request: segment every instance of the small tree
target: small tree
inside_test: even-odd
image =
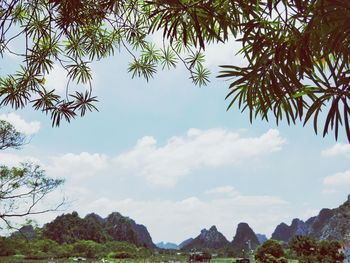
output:
[[[0,120],[0,150],[4,150],[8,148],[15,148],[17,149],[22,146],[25,142],[25,136],[19,132],[15,130],[15,128],[9,123],[3,120]]]
[[[10,221],[10,218],[22,217],[37,214],[41,214],[50,211],[56,210],[64,204],[64,199],[52,208],[40,208],[39,206],[44,197],[53,191],[58,187],[63,184],[64,180],[50,178],[46,175],[44,170],[39,167],[41,166],[28,163],[24,163],[17,167],[13,167],[11,168],[0,164],[0,219],[10,228],[14,228]],[[0,150],[11,148],[17,149],[22,146],[26,139],[24,135],[15,130],[15,128],[8,122],[0,120]]]
[[[278,241],[274,240],[267,240],[260,246],[259,246],[255,255],[255,259],[259,262],[266,263],[282,263],[287,260],[285,260],[285,253],[283,249],[281,244]]]

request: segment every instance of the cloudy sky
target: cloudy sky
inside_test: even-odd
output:
[[[323,207],[335,208],[346,200],[350,187],[350,146],[343,135],[337,143],[331,135],[326,138],[315,134],[311,126],[304,127],[299,123],[295,126],[288,126],[284,123],[277,127],[274,122],[267,123],[257,120],[251,125],[247,113],[242,114],[235,108],[226,112],[227,103],[224,99],[227,92],[227,82],[215,78],[218,64],[242,64],[242,58],[234,55],[237,50],[235,43],[222,46],[211,46],[207,52],[207,64],[213,73],[211,84],[201,88],[193,86],[185,69],[180,66],[175,70],[159,72],[149,83],[142,79],[131,79],[131,75],[127,73],[127,63],[131,59],[122,53],[93,64],[94,80],[94,90],[99,100],[98,106],[99,112],[94,112],[69,124],[64,123],[58,128],[51,128],[51,122],[48,116],[30,109],[15,111],[9,108],[0,108],[0,119],[5,119],[30,138],[30,143],[20,150],[8,150],[0,152],[0,164],[15,165],[24,160],[38,163],[44,167],[48,175],[66,179],[65,185],[45,201],[51,203],[65,196],[71,201],[65,210],[34,218],[41,224],[53,219],[59,214],[77,211],[82,217],[91,211],[106,217],[110,212],[117,211],[147,226],[154,242],[164,241],[179,242],[198,235],[201,229],[215,225],[231,241],[239,222],[247,222],[255,232],[270,236],[276,225],[283,221],[289,224],[294,217],[305,219],[316,214]],[[64,73],[58,66],[47,79],[47,86],[64,92],[66,81]],[[14,69],[20,61],[8,55],[2,61],[1,74]]]

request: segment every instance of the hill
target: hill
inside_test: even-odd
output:
[[[239,223],[233,240],[230,245],[230,247],[235,254],[240,253],[243,249],[248,252],[248,242],[250,242],[251,249],[255,249],[260,243],[255,233],[254,232],[247,223]]]
[[[140,246],[151,248],[156,248],[146,227],[135,223],[135,221],[116,212],[112,213],[105,218],[103,218],[96,214],[89,214],[84,218],[80,218],[77,212],[74,212],[70,214],[64,214],[58,217],[43,227],[43,236],[53,240],[60,244],[67,243],[73,243],[79,240],[91,240],[99,243],[103,243],[107,241],[125,241]]]
[[[188,251],[192,249],[202,250],[205,251],[209,251],[219,249],[226,247],[229,243],[229,242],[222,233],[221,233],[217,230],[216,226],[212,226],[209,230],[205,229],[201,230],[201,233],[194,239],[186,245],[182,247],[182,250],[184,250]]]

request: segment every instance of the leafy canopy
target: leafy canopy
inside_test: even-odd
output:
[[[259,262],[278,262],[283,263],[281,262],[286,261],[285,257],[285,253],[282,246],[278,241],[270,239],[271,240],[266,240],[263,244],[258,247],[255,254],[255,259]]]
[[[22,57],[23,62],[19,72],[0,78],[0,106],[9,105],[14,108],[21,108],[29,104],[36,109],[50,114],[54,125],[58,125],[63,118],[69,121],[78,114],[82,116],[88,111],[94,110],[97,99],[92,95],[90,63],[112,54],[121,47],[125,48],[131,55],[129,70],[133,76],[143,76],[147,80],[153,76],[158,67],[171,68],[179,61],[185,64],[195,84],[204,85],[208,82],[209,71],[203,67],[203,51],[207,44],[215,42],[228,42],[231,35],[242,44],[241,52],[247,60],[247,66],[223,65],[219,77],[229,81],[229,92],[226,98],[229,102],[228,109],[235,105],[242,111],[249,111],[251,120],[258,117],[264,120],[275,119],[278,124],[283,118],[289,123],[295,123],[299,120],[305,124],[312,120],[316,133],[321,120],[323,124],[323,135],[333,131],[337,140],[341,128],[350,140],[350,101],[349,35],[350,2],[346,0],[249,0],[155,0],[151,1],[121,0],[4,0],[0,8],[0,53],[9,52]],[[63,97],[56,92],[45,89],[45,76],[52,70],[54,63],[61,65],[66,70],[68,80],[67,95]],[[158,31],[163,33],[163,48],[157,49],[146,37]],[[21,38],[24,44],[22,52],[13,52],[10,43]],[[79,92],[71,88],[72,83],[85,84],[89,87],[86,92]]]
[[[297,256],[300,263],[317,262],[323,263],[344,262],[345,256],[341,249],[342,247],[340,242],[336,240],[324,240],[318,241],[308,236],[295,236],[289,243],[289,247]]]

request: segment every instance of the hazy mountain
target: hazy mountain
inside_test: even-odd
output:
[[[164,243],[166,242],[161,242],[159,243],[158,243],[155,245],[159,248],[164,249],[171,249],[178,250],[179,248],[177,244],[168,242]]]
[[[278,225],[272,235],[272,239],[280,240],[286,242],[287,242],[292,238],[297,235],[308,235],[320,240],[325,239],[331,239],[342,240],[346,237],[350,235],[350,195],[348,200],[343,204],[337,208],[331,209],[327,209],[325,208],[320,211],[318,215],[310,218],[305,222],[301,220],[297,219],[293,219],[291,225],[289,226],[284,223]]]
[[[190,239],[187,239],[182,242],[178,245],[179,249],[181,249],[193,241],[193,238],[188,238]]]
[[[264,243],[267,239],[266,235],[257,233],[256,236],[260,244]]]
[[[24,237],[30,240],[32,240],[38,238],[38,236],[36,232],[35,231],[34,227],[31,225],[27,225],[23,226],[19,229],[11,234],[12,237]]]
[[[279,240],[286,242],[288,242],[293,236],[298,235],[308,235],[310,226],[301,220],[296,218],[297,219],[293,219],[293,220],[290,226],[289,226],[284,223],[279,224],[276,228],[271,237],[272,239]]]
[[[201,230],[201,233],[194,239],[186,245],[181,248],[184,250],[190,250],[196,248],[194,249],[207,250],[218,249],[226,247],[229,243],[229,242],[222,233],[221,233],[217,230],[216,226],[212,226],[209,230],[205,229]]]

